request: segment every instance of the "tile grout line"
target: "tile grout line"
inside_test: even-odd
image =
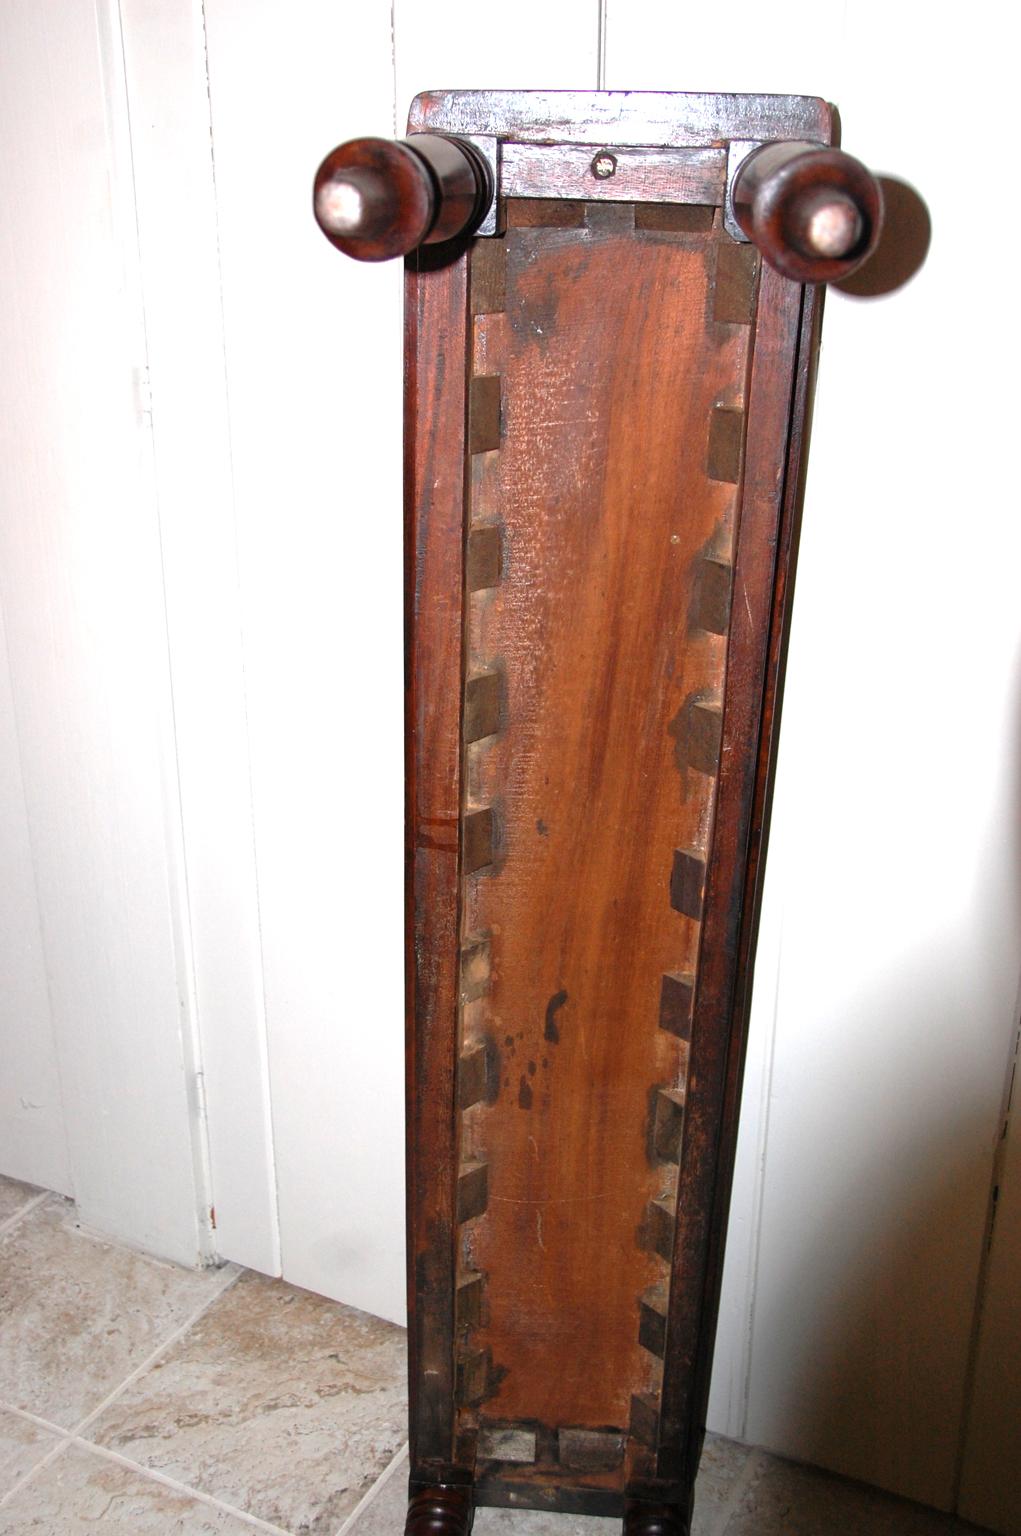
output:
[[[27,1421],[56,1435],[62,1439],[71,1439],[74,1433],[40,1416],[0,1399],[0,1412],[6,1412],[14,1416]]]
[[[403,1463],[407,1460],[410,1446],[406,1442],[391,1460],[338,1529],[335,1536],[345,1536],[364,1511],[375,1499]]]
[[[736,1515],[745,1496],[766,1461],[766,1453],[759,1448],[752,1448],[749,1455],[736,1480],[730,1495],[721,1512],[719,1522],[712,1536],[725,1536],[732,1519]]]
[[[39,1473],[50,1465],[54,1460],[67,1451],[72,1442],[69,1436],[63,1435],[58,1442],[39,1462],[32,1466],[23,1478],[15,1483],[0,1499],[0,1510],[6,1508],[11,1500],[29,1484],[34,1481]]]
[[[236,1282],[244,1271],[240,1267],[231,1275],[176,1329],[134,1369],[92,1410],[67,1433],[77,1439],[125,1390],[136,1382],[163,1354],[188,1333],[216,1301],[220,1299]]]
[[[0,1403],[0,1407],[12,1414],[35,1424],[58,1436],[60,1443],[29,1470],[26,1476],[0,1498],[0,1509],[5,1508],[11,1498],[37,1479],[39,1475],[58,1456],[73,1444],[122,1460],[127,1465],[136,1465],[112,1452],[107,1452],[81,1437],[81,1432],[156,1361],[164,1351],[190,1330],[210,1306],[232,1286],[243,1271],[240,1267],[224,1282],[170,1335],[89,1414],[69,1431],[40,1416],[6,1403]],[[142,1468],[136,1469],[144,1474],[208,1501],[209,1497],[182,1484],[173,1485],[172,1481]],[[262,1523],[260,1527],[279,1536],[282,1528],[269,1526]],[[245,1513],[224,1505],[233,1514]],[[250,1521],[256,1517],[244,1516]]]
[[[246,1272],[240,1265],[231,1274],[228,1269],[224,1277],[198,1307],[107,1394],[105,1398],[70,1430],[28,1410],[0,1400],[0,1409],[55,1436],[57,1444],[0,1497],[0,1509],[6,1508],[13,1499],[38,1478],[72,1446],[87,1456],[95,1456],[244,1522],[248,1527],[275,1536],[292,1536],[291,1532],[203,1490],[183,1482],[155,1468],[146,1467],[122,1453],[85,1438],[84,1433],[129,1388],[198,1323],[203,1316]],[[403,1444],[340,1526],[337,1536],[344,1536],[405,1462],[410,1448]],[[53,1197],[44,1190],[0,1226],[0,1236],[18,1225],[27,1214]]]
[[[272,1536],[293,1536],[287,1529],[263,1520],[259,1517],[213,1495],[184,1483],[157,1469],[146,1467],[119,1453],[75,1435],[69,1437],[69,1443],[86,1453],[111,1462],[170,1489],[241,1520],[255,1529],[268,1533]]]
[[[0,1239],[15,1230],[25,1217],[51,1198],[51,1191],[42,1191],[41,1193],[31,1198],[15,1212],[0,1224]]]

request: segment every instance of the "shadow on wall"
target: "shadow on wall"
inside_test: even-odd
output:
[[[883,194],[884,212],[883,229],[875,251],[864,265],[847,277],[830,285],[846,294],[856,297],[876,297],[894,292],[910,280],[924,264],[931,241],[931,221],[927,206],[917,191],[909,184],[897,178],[880,176],[878,180]]]
[[[985,1061],[1010,1069],[1017,1023],[1012,1013],[1021,911],[1021,807],[1017,768],[1021,760],[1021,667],[1014,684],[1015,753],[1004,765],[995,811],[1013,810],[1012,835],[1005,845],[1003,816],[993,816],[977,862],[979,877],[967,905],[973,932],[948,931],[941,949],[937,938],[853,997],[853,1007],[833,1015],[819,1009],[818,1037],[852,1040],[857,1075],[846,1083],[848,1106],[835,1106],[833,1145],[867,1145],[855,1162],[796,1171],[791,1188],[774,1197],[774,1211],[785,1229],[786,1250],[770,1281],[769,1315],[788,1336],[759,1339],[755,1354],[779,1364],[762,1395],[777,1394],[763,1411],[784,1441],[771,1447],[949,1511],[956,1509],[989,1229],[995,1152],[1004,1126],[997,1085],[988,1080],[996,1068],[961,1073],[962,1093],[954,1117],[934,1120],[921,1138],[917,1130],[925,1103],[947,1103],[947,1086],[972,1037]],[[897,1037],[885,1059],[899,1063],[904,1114],[891,1125],[891,1101],[870,1090],[868,1020],[896,1020]],[[872,1144],[842,1135],[840,1119],[856,1114],[876,1114],[876,1138]],[[979,1015],[984,999],[975,976],[988,978],[985,1005],[1010,996],[1001,1021]],[[995,1341],[1000,1350],[1021,1349],[1021,1315],[1014,1313],[1012,1337]],[[819,1212],[821,1183],[832,1197],[824,1218],[810,1226],[803,1211]],[[1021,1423],[1021,1400],[999,1405],[1008,1422]]]

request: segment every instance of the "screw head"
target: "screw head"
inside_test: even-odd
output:
[[[607,179],[613,176],[617,168],[617,161],[615,156],[608,152],[601,152],[594,157],[591,166],[592,174],[598,179]]]

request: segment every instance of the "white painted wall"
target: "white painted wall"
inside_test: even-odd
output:
[[[74,1192],[84,1222],[190,1264],[209,1252],[208,1192],[199,1122],[185,899],[159,534],[146,397],[146,351],[117,11],[64,0],[47,6],[12,0],[4,9],[4,48],[0,52],[0,201],[8,229],[0,248],[0,474],[0,588],[10,686],[3,801],[16,846],[11,891],[20,929],[4,933],[6,960],[16,974],[5,1023],[5,1054],[18,1076],[11,1095],[20,1109],[41,1099],[54,1135],[33,1163],[29,1109],[6,1126],[3,1141],[18,1143],[22,1175]],[[29,906],[25,854],[30,854],[36,907]],[[64,1133],[56,1131],[58,1081]]]
[[[847,147],[879,170],[895,172],[924,191],[935,227],[930,261],[908,289],[878,301],[829,296],[791,647],[742,1150],[713,1419],[750,1440],[949,1509],[955,1503],[986,1208],[1021,962],[1017,726],[1021,617],[1016,597],[1021,528],[987,444],[1008,438],[1016,323],[967,283],[976,258],[976,225],[960,212],[975,142],[968,132],[947,133],[939,87],[953,80],[954,118],[994,136],[1007,130],[1007,45],[998,11],[979,5],[964,32],[920,26],[917,8],[854,0],[844,8],[801,5],[730,7],[724,53],[716,12],[610,2],[606,83],[661,89],[676,83],[675,60],[684,58],[685,79],[724,89],[813,90],[840,104]],[[1017,234],[1017,211],[1008,209],[997,239]]]
[[[403,1310],[402,846],[401,271],[393,265],[342,273],[310,217],[311,180],[319,160],[337,138],[393,131],[393,68],[389,8],[208,0],[206,12],[237,528],[268,1050],[283,1271],[294,1282],[393,1317]],[[235,1125],[247,1109],[239,1093],[230,1114]]]
[[[1021,1401],[1021,1351],[1018,1347],[1018,1278],[1021,1273],[1021,1135],[1018,1118],[1020,1056],[1015,1056],[1008,1071],[991,1215],[991,1231],[982,1290],[982,1307],[962,1466],[960,1509],[965,1518],[1009,1536],[1021,1534],[1021,1459],[1018,1455],[1018,1405]]]
[[[205,37],[200,7],[154,0],[121,0],[126,95],[130,116],[137,227],[143,281],[167,631],[171,655],[179,808],[187,881],[192,998],[200,1047],[217,1252],[266,1272],[279,1272],[280,1263],[247,722],[241,595],[233,485],[232,436],[224,346],[218,218],[213,167]]]
[[[0,1167],[10,1177],[27,1179],[68,1195],[71,1189],[63,1111],[27,813],[3,614],[0,608],[0,871],[0,932],[4,937],[0,950]]]
[[[450,85],[594,86],[601,33],[597,0],[486,13],[462,0],[333,7],[307,0],[62,0],[45,9],[15,0],[6,11],[0,171],[13,238],[2,249],[0,595],[9,667],[0,671],[1,1169],[76,1193],[87,1221],[188,1261],[212,1241],[199,1212],[216,1203],[216,1252],[395,1318],[403,1309],[400,267],[346,263],[320,238],[309,213],[311,175],[325,150],[352,134],[398,132],[416,90]],[[832,294],[828,308],[711,1420],[716,1427],[950,1508],[956,1497],[986,1212],[1021,962],[1017,853],[1018,518],[1004,495],[1013,344],[1003,281],[982,274],[1011,240],[972,188],[980,143],[1006,142],[1007,46],[991,2],[947,38],[910,6],[731,5],[723,37],[717,10],[610,0],[604,26],[608,86],[817,91],[840,103],[848,148],[924,191],[936,231],[929,265],[904,292],[866,305]],[[1009,1264],[994,1247],[962,1483],[968,1511],[1016,1531],[1016,1492],[981,1505],[989,1464],[978,1462],[1011,1322]],[[953,82],[955,133],[941,131],[941,90]]]

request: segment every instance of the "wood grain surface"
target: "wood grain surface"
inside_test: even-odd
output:
[[[497,829],[492,863],[465,879],[462,938],[486,935],[490,949],[489,990],[463,1010],[465,1044],[485,1042],[499,1064],[496,1098],[466,1111],[463,1155],[489,1165],[487,1209],[465,1228],[463,1265],[485,1276],[483,1321],[472,1330],[472,1349],[487,1355],[491,1382],[478,1410],[483,1422],[535,1424],[558,1431],[560,1464],[567,1431],[616,1431],[616,1465],[577,1469],[587,1482],[621,1487],[632,1394],[657,1390],[661,1363],[640,1341],[641,1297],[668,1272],[676,1165],[661,1153],[678,1143],[678,1101],[661,1098],[683,1088],[687,1047],[670,1008],[661,1019],[664,978],[694,970],[699,922],[671,903],[671,877],[678,854],[704,859],[709,841],[726,641],[698,623],[703,563],[729,561],[736,496],[734,476],[712,477],[712,422],[722,408],[740,423],[749,353],[748,326],[711,320],[719,231],[636,231],[631,206],[588,204],[581,224],[514,222],[504,241],[503,309],[475,317],[475,376],[502,380],[501,444],[472,457],[472,524],[500,527],[504,561],[500,582],[470,599],[468,671],[500,673],[507,703],[499,731],[465,746],[467,821],[488,807]],[[666,1237],[654,1226],[667,1211]]]
[[[513,142],[572,143],[649,146],[700,146],[735,140],[807,139],[830,144],[835,132],[835,113],[828,103],[816,97],[717,93],[670,93],[635,91],[601,91],[455,90],[422,93],[411,103],[408,130],[470,135],[494,135]]]
[[[455,1088],[459,994],[459,831],[462,798],[460,741],[464,602],[464,477],[468,363],[467,258],[444,263],[420,251],[408,260],[405,302],[405,524],[407,629],[406,730],[407,916],[407,1141],[409,1217],[409,1357],[411,1433],[416,1467],[443,1466],[453,1457],[455,1241],[458,1168]]]
[[[409,1186],[413,1488],[474,1482],[476,1502],[637,1516],[686,1529],[705,1416],[732,1165],[772,757],[819,305],[725,233],[717,171],[727,137],[832,137],[830,111],[815,99],[441,92],[416,99],[411,126],[499,135],[511,174],[528,175],[502,208],[504,235],[411,265],[408,294],[409,890]],[[620,197],[642,145],[659,144],[656,175],[702,169],[652,202]]]

